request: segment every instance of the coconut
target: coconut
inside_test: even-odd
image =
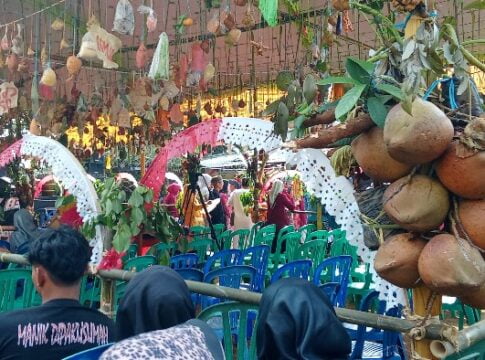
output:
[[[373,127],[368,131],[362,134],[352,141],[352,152],[358,164],[368,176],[377,181],[388,182],[394,181],[408,174],[414,165],[405,164],[394,160],[389,154],[383,140],[383,130],[377,127]]]
[[[393,221],[409,231],[420,232],[425,232],[435,229],[441,225],[445,219],[450,207],[448,193],[446,189],[437,181],[429,177],[422,175],[415,175],[410,178],[404,177],[392,183],[385,192],[383,198],[384,209],[387,214]]]
[[[459,218],[463,229],[474,244],[484,250],[485,250],[485,222],[482,220],[485,219],[485,200],[464,200],[459,203],[458,212]]]
[[[481,151],[471,156],[460,158],[457,153],[458,142],[454,142],[448,149],[444,156],[439,161],[436,167],[437,175],[444,186],[454,193],[462,197],[469,199],[485,199],[485,178],[483,175],[485,172],[485,151]]]
[[[453,126],[449,118],[436,106],[430,102],[417,98],[412,105],[412,116],[405,111],[400,104],[393,107],[389,112],[386,118],[384,129],[384,139],[388,152],[395,160],[406,163],[413,164],[423,164],[438,158],[447,148],[451,142],[454,134]]]
[[[482,285],[479,290],[471,292],[468,294],[461,296],[460,297],[461,302],[474,308],[483,309],[485,309],[485,284],[482,284]]]
[[[420,253],[427,243],[423,238],[414,235],[410,233],[403,233],[388,238],[379,248],[376,254],[374,262],[374,267],[377,273],[384,279],[397,286],[404,288],[411,288],[417,286],[420,281],[418,269],[418,261]]]
[[[418,263],[418,268],[422,281],[431,289],[442,294],[452,296],[470,295],[470,291],[477,291],[485,281],[485,262],[480,252],[466,241],[449,234],[440,234],[432,238],[427,244],[422,251]]]

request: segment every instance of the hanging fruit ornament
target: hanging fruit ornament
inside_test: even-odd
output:
[[[211,64],[213,63],[209,63],[204,70],[203,78],[206,83],[210,82],[213,78],[215,74],[215,67]]]
[[[27,60],[22,60],[18,65],[17,70],[18,72],[23,73],[27,71],[29,67],[27,62],[25,61]]]
[[[241,99],[238,104],[238,107],[242,109],[243,108],[246,106],[246,102],[242,99]]]
[[[218,15],[216,14],[218,13],[214,14],[212,18],[208,21],[207,26],[207,30],[208,32],[213,34],[217,34],[220,28],[220,21]]]
[[[142,69],[145,67],[147,59],[147,49],[144,43],[142,41],[136,53],[135,59],[136,65],[138,69]]]
[[[163,96],[159,101],[159,105],[162,110],[167,111],[168,111],[169,107],[169,101],[167,97],[165,96]]]
[[[251,27],[255,25],[256,23],[250,5],[248,5],[244,17],[241,23],[247,27]]]
[[[51,29],[55,31],[59,31],[63,30],[64,26],[64,21],[61,19],[60,18],[56,18],[52,23],[51,25]]]
[[[70,76],[74,76],[78,74],[82,66],[82,62],[79,58],[74,55],[72,55],[67,58],[66,65],[67,70]]]
[[[237,44],[241,36],[242,31],[236,28],[231,30],[228,33],[225,38],[225,43],[230,46],[233,46]]]
[[[15,53],[12,53],[7,56],[6,63],[9,70],[13,72],[17,70],[19,62],[19,58],[18,57]]]
[[[35,52],[32,48],[30,44],[27,51],[27,55],[30,56],[34,56],[35,54]]]
[[[180,108],[180,104],[176,103],[177,104],[174,104],[170,110],[170,118],[173,123],[177,124],[181,124],[183,121],[183,113],[182,113]]]
[[[210,117],[213,113],[213,110],[210,102],[207,102],[203,107],[203,108]]]
[[[391,0],[391,4],[395,10],[402,13],[406,12],[410,12],[414,10],[418,5],[422,3],[422,0]]]
[[[340,11],[350,10],[349,0],[332,0],[332,5],[335,10]]]
[[[63,37],[60,43],[60,51],[62,51],[63,50],[71,47],[71,45],[68,41],[63,38],[65,37]]]
[[[47,86],[52,87],[54,87],[56,85],[57,81],[57,79],[55,71],[49,66],[44,70],[44,71],[40,80],[40,83]]]
[[[182,22],[185,27],[189,27],[193,25],[194,24],[194,20],[190,17],[186,17],[183,21],[184,22]]]

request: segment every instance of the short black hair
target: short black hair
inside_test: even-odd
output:
[[[90,257],[90,248],[88,242],[82,234],[73,228],[66,226],[62,226],[57,229],[47,229],[36,239],[32,242],[28,256],[29,262],[33,265],[41,265],[48,271],[53,281],[59,285],[69,286],[73,285],[81,279],[87,267]]]
[[[250,179],[246,177],[245,176],[242,180],[242,186],[245,187],[249,187],[250,183]]]

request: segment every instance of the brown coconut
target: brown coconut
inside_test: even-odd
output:
[[[427,243],[423,238],[409,233],[404,233],[389,237],[379,248],[375,256],[374,267],[377,273],[384,279],[397,286],[404,288],[412,288],[420,284],[420,278],[418,270],[418,261],[420,253]]]
[[[453,235],[447,234],[442,234],[434,237],[430,240],[424,248],[419,258],[418,265],[419,273],[423,282],[431,289],[441,294],[452,296],[460,296],[470,294],[470,291],[477,291],[485,280],[485,262],[479,251],[470,245],[467,241],[462,239],[458,240]]]
[[[430,102],[417,98],[412,104],[412,116],[407,113],[400,104],[393,107],[389,112],[386,118],[384,129],[384,140],[388,151],[391,157],[398,161],[411,164],[421,164],[429,162],[439,157],[447,148],[451,142],[454,134],[453,126],[449,118],[436,106]]]
[[[468,294],[459,297],[459,298],[464,304],[480,309],[485,309],[485,284],[482,284],[482,285],[478,291],[473,291]]]
[[[438,228],[444,221],[450,206],[448,192],[439,182],[429,177],[422,175],[415,175],[410,178],[406,176],[392,183],[386,190],[383,197],[383,207],[387,215],[397,224],[409,231],[418,232],[426,232]]]
[[[455,194],[468,199],[485,199],[485,151],[478,152],[474,155],[462,158],[457,155],[458,142],[454,142],[437,164],[436,169],[438,177],[445,187]]]
[[[464,200],[459,203],[458,212],[459,218],[463,229],[474,244],[485,251],[485,200]]]
[[[383,182],[390,182],[398,179],[408,174],[414,165],[405,164],[394,160],[389,154],[385,145],[383,137],[383,130],[377,127],[373,127],[368,131],[362,134],[352,141],[352,152],[358,164],[368,176],[375,180]]]

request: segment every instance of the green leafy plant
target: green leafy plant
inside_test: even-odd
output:
[[[166,208],[157,202],[153,207],[149,215],[146,230],[149,232],[153,233],[154,236],[162,242],[169,243],[175,241],[179,236],[182,232],[182,228],[178,223],[168,212]]]
[[[335,117],[341,121],[345,121],[349,113],[359,106],[368,112],[375,124],[380,127],[384,127],[384,122],[390,107],[387,103],[394,99],[401,102],[405,97],[401,89],[395,85],[396,81],[388,76],[375,74],[375,64],[354,58],[348,57],[345,64],[346,71],[348,76],[331,76],[321,80],[317,81],[317,85],[342,84],[346,84],[352,87],[338,101],[335,110]]]
[[[252,209],[254,202],[253,194],[252,191],[247,191],[249,192],[245,192],[240,195],[240,200],[243,207],[246,215],[249,215],[251,209]]]
[[[93,238],[95,234],[95,226],[102,225],[113,231],[113,246],[116,251],[123,252],[127,250],[133,237],[139,235],[142,230],[147,223],[148,218],[145,206],[150,205],[153,199],[153,191],[143,186],[137,186],[128,199],[126,192],[119,187],[114,178],[109,178],[101,185],[97,185],[98,195],[100,199],[101,213],[97,218],[92,221],[85,223],[82,229],[83,233],[89,238]]]

